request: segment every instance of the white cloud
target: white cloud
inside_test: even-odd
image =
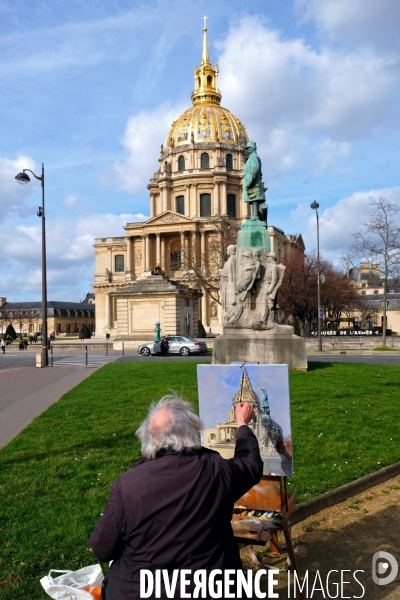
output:
[[[59,217],[52,221],[46,232],[47,258],[48,298],[76,300],[87,292],[94,277],[94,254],[93,245],[96,237],[124,236],[125,232],[122,228],[126,223],[144,220],[149,217],[139,214],[123,214],[117,215],[109,213],[107,214],[97,214],[72,220]],[[41,226],[14,225],[10,220],[0,225],[0,238],[2,242],[2,269],[0,275],[0,295],[5,296],[11,301],[16,297],[21,300],[37,299],[41,297]]]
[[[61,204],[65,207],[70,208],[76,205],[78,201],[78,196],[75,194],[71,194],[62,200]]]
[[[21,32],[4,35],[0,40],[0,48],[2,56],[8,56],[10,60],[2,61],[0,68],[0,76],[12,74],[19,71],[25,74],[37,74],[62,68],[73,67],[79,68],[94,66],[118,56],[120,60],[125,60],[129,57],[133,58],[141,52],[142,48],[141,38],[142,30],[152,23],[157,16],[157,12],[140,7],[134,10],[124,12],[118,15],[49,27],[37,28],[26,28]]]
[[[326,46],[317,50],[301,39],[284,39],[279,32],[260,19],[248,17],[232,27],[224,41],[219,43],[220,88],[223,94],[223,102],[245,125],[251,139],[257,141],[261,156],[269,162],[263,166],[275,183],[289,168],[305,175],[316,175],[326,170],[337,171],[339,162],[341,174],[345,174],[344,161],[351,156],[352,145],[358,141],[372,139],[378,130],[394,131],[398,129],[398,94],[400,70],[396,68],[396,59],[367,47],[354,50]]]
[[[367,220],[371,210],[370,199],[384,198],[391,202],[400,204],[400,186],[395,187],[377,189],[364,192],[356,192],[349,196],[338,201],[335,205],[324,210],[321,203],[319,211],[320,241],[321,252],[324,257],[339,264],[341,254],[348,251],[353,242],[352,234],[360,230]],[[316,249],[316,221],[315,212],[311,211],[309,203],[302,203],[289,215],[293,221],[302,223],[302,231],[307,250]]]
[[[399,48],[400,12],[400,3],[396,0],[296,0],[295,5],[303,22],[313,21],[324,38],[339,41],[350,46],[373,45],[380,47],[386,51],[394,51]]]
[[[37,173],[38,170],[36,164],[29,156],[21,155],[14,160],[6,157],[0,157],[0,220],[8,217],[11,210],[18,210],[24,205],[25,201],[36,189],[36,185],[41,185],[31,176],[31,183],[24,185],[19,184],[15,179],[15,176],[24,169],[30,169]]]
[[[325,48],[318,52],[301,39],[284,40],[277,31],[273,30],[255,18],[244,18],[237,27],[233,27],[220,47],[220,86],[223,91],[226,104],[252,130],[269,131],[276,128],[295,129],[311,134],[326,135],[332,138],[349,141],[353,138],[368,136],[373,128],[385,122],[385,109],[397,92],[399,74],[393,68],[393,60],[374,54],[369,48],[353,53]]]
[[[171,125],[188,106],[172,106],[164,104],[152,110],[143,110],[129,119],[121,142],[127,153],[127,158],[120,162],[115,163],[112,174],[109,173],[102,178],[104,182],[107,177],[107,182],[116,178],[117,184],[120,190],[132,193],[143,191],[146,187],[150,179],[159,167],[157,159],[160,153],[160,146],[164,143]]]

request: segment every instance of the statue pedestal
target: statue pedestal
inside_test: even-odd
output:
[[[304,339],[295,335],[293,327],[286,325],[277,324],[273,329],[263,330],[224,328],[224,333],[215,339],[214,343],[212,364],[229,364],[233,362],[253,362],[261,364],[288,364],[290,369],[307,370],[307,359]]]
[[[258,219],[250,218],[243,223],[239,232],[238,233],[237,243],[238,253],[240,248],[257,248],[261,247],[265,248],[270,252],[271,250],[270,235],[265,222],[263,222]]]

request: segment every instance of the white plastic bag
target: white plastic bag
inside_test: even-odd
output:
[[[49,575],[41,579],[40,582],[46,593],[55,600],[93,600],[93,596],[88,591],[81,589],[84,587],[89,587],[91,588],[101,586],[104,577],[100,564],[88,566],[74,572],[70,570],[50,570]],[[54,573],[61,574],[53,578]]]

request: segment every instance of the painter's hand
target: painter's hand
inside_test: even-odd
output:
[[[252,405],[248,402],[240,402],[236,407],[236,416],[237,422],[239,426],[246,425],[254,418],[255,414]]]

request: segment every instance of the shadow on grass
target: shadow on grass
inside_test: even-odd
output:
[[[52,449],[47,452],[24,452],[23,448],[16,447],[13,451],[15,452],[24,453],[20,456],[2,460],[2,468],[0,471],[7,465],[17,464],[22,463],[26,464],[30,460],[40,461],[57,456],[70,455],[75,452],[87,452],[90,450],[100,450],[105,448],[112,449],[118,447],[124,440],[132,442],[132,454],[133,456],[135,448],[133,446],[135,442],[139,445],[139,442],[133,433],[128,433],[126,434],[122,434],[117,437],[108,438],[106,437],[94,439],[73,445],[69,445],[62,449],[56,450]],[[132,458],[132,462],[137,459]]]
[[[331,362],[315,362],[309,361],[308,364],[308,371],[315,371],[315,370],[331,368],[333,367],[333,363]]]

